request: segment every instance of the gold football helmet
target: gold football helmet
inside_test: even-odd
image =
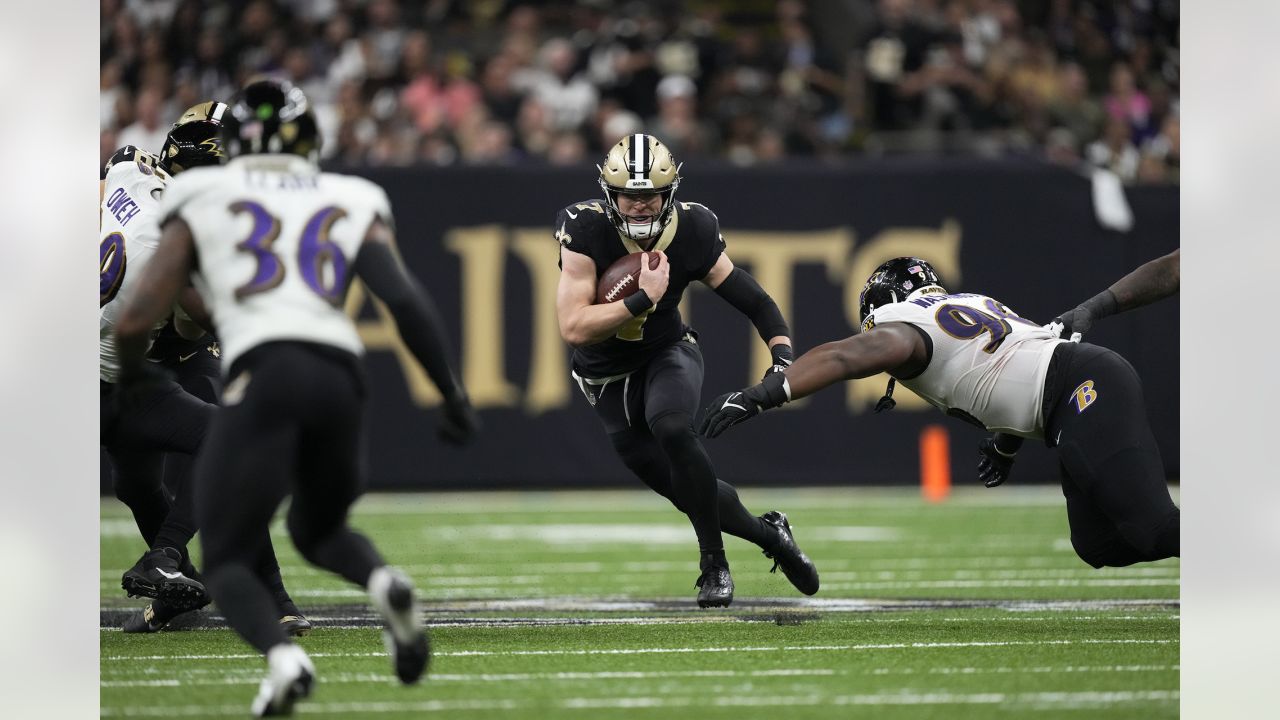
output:
[[[605,194],[609,217],[621,234],[633,240],[648,240],[661,234],[670,221],[675,208],[674,195],[680,181],[680,167],[668,148],[655,137],[644,134],[627,135],[610,149],[602,165],[597,166],[600,173],[598,181]],[[655,193],[662,195],[661,209],[647,220],[636,222],[620,210],[617,201],[618,194],[644,195]]]

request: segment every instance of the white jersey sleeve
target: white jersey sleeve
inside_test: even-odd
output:
[[[391,223],[390,204],[383,189],[362,178],[321,172],[314,166],[290,155],[242,156],[222,167],[193,169],[174,179],[165,195],[162,216],[182,218],[191,229],[199,259],[195,283],[212,315],[223,349],[223,367],[228,370],[236,359],[252,348],[265,342],[290,340],[320,343],[358,354],[364,351],[353,323],[342,309],[362,241],[375,218]]]
[[[145,267],[157,249],[160,237],[160,199],[165,190],[168,177],[157,165],[155,156],[127,146],[116,153],[106,171],[100,215],[100,380],[116,382],[119,372],[119,359],[114,337],[114,328],[125,302]]]
[[[947,414],[980,424],[988,429],[1033,438],[1043,438],[1042,400],[1044,380],[1054,348],[1062,341],[1040,326],[1015,314],[1012,310],[992,298],[976,294],[926,294],[873,310],[866,329],[892,322],[906,322],[922,330],[931,344],[929,366],[919,375],[899,381]]]

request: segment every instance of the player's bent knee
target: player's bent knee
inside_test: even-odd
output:
[[[670,454],[671,449],[686,446],[695,446],[698,441],[696,432],[692,429],[692,418],[688,413],[676,412],[664,415],[650,422],[650,428],[658,442]]]

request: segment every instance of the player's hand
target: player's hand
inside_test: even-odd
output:
[[[670,268],[668,259],[663,251],[655,251],[659,258],[659,265],[655,268],[650,270],[648,252],[642,260],[640,268],[639,287],[641,291],[645,292],[655,305],[661,300],[668,287]]]
[[[705,409],[698,431],[700,435],[710,438],[718,437],[722,432],[755,416],[768,409],[782,405],[790,399],[789,390],[786,389],[786,375],[779,373],[775,373],[766,376],[765,380],[761,383],[742,390],[724,394],[717,398]]]
[[[438,438],[450,444],[459,446],[469,444],[482,427],[482,423],[477,413],[464,392],[445,399],[443,417],[437,431]]]
[[[980,458],[978,466],[979,479],[989,488],[1003,484],[1008,477],[1015,458],[1015,454],[1005,454],[998,449],[993,438],[987,437],[980,442],[978,448]]]
[[[706,408],[698,431],[700,435],[710,438],[718,437],[722,432],[763,412],[760,403],[752,397],[751,390],[761,387],[758,385],[738,391],[726,393],[717,398]]]
[[[765,372],[763,378],[767,378],[772,374],[781,372],[791,365],[794,360],[793,348],[789,345],[779,343],[770,347],[772,359],[772,364]]]
[[[1055,334],[1060,338],[1076,342],[1080,341],[1084,333],[1090,330],[1094,322],[1093,315],[1088,309],[1081,305],[1056,317],[1047,327],[1049,331]]]

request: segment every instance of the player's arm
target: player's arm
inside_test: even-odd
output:
[[[175,328],[182,337],[189,340],[197,339],[206,333],[214,333],[214,325],[210,314],[200,294],[193,286],[189,284],[179,292],[177,307],[181,312],[175,314]]]
[[[145,360],[152,328],[169,313],[181,290],[187,286],[189,276],[194,264],[194,242],[187,222],[176,217],[165,223],[158,247],[124,300],[124,306],[115,328],[121,367],[121,383],[127,383],[147,376],[151,367]]]
[[[922,370],[928,363],[928,350],[920,333],[906,323],[892,322],[879,325],[869,331],[816,347],[805,353],[783,372],[768,375],[761,384],[720,396],[707,407],[698,431],[702,434],[714,438],[730,427],[751,418],[766,410],[814,393],[837,382],[888,372],[895,375],[911,376]]]
[[[448,360],[451,350],[441,317],[432,298],[407,270],[396,251],[394,231],[380,219],[372,223],[355,261],[355,271],[372,293],[384,302],[393,317],[402,340],[440,390],[445,400],[445,421],[440,430],[441,437],[455,443],[466,443],[479,428],[479,421],[471,405],[464,386],[455,376]]]
[[[1055,318],[1051,327],[1056,326],[1062,337],[1069,338],[1075,333],[1083,334],[1088,331],[1097,320],[1116,314],[1147,305],[1177,293],[1180,285],[1180,249],[1171,253],[1143,264],[1100,293],[1071,310]]]
[[[593,259],[586,255],[565,249],[561,254],[561,273],[557,291],[556,310],[561,336],[569,345],[578,346],[595,344],[611,337],[628,321],[650,310],[665,292],[669,277],[669,263],[664,253],[659,252],[659,266],[653,270],[648,269],[648,255],[640,264],[639,290],[620,302],[594,304],[597,287],[596,265]]]
[[[761,338],[769,347],[773,362],[766,375],[782,371],[792,363],[794,358],[789,327],[776,303],[751,275],[741,268],[735,267],[728,255],[722,251],[709,273],[701,280],[752,322]]]

